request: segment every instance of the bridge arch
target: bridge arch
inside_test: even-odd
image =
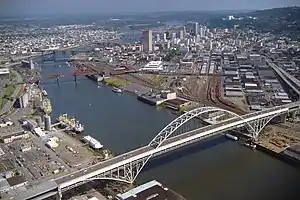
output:
[[[179,128],[184,124],[195,118],[202,114],[209,113],[207,112],[221,111],[234,116],[234,117],[239,118],[243,121],[245,119],[241,116],[235,113],[221,108],[213,107],[199,107],[187,112],[180,116],[175,119],[159,132],[152,140],[148,145],[157,148],[161,146],[165,140],[166,140]],[[246,123],[247,127],[252,133],[253,130],[253,137],[255,133],[255,130],[251,124],[250,123]]]
[[[199,107],[187,112],[180,116],[175,119],[159,132],[152,140],[147,146],[148,148],[155,149],[159,148],[163,143],[165,141],[180,127],[194,118],[200,115],[205,113],[221,111],[231,115],[238,119],[244,120],[246,116],[240,116],[233,112],[223,109],[215,107]],[[133,183],[149,160],[154,156],[152,154],[142,158],[138,160],[129,162],[108,171],[100,174],[96,176],[86,179],[86,181],[99,180],[111,180],[118,181],[126,183]],[[273,119],[278,116],[279,116],[287,111],[282,109],[282,111],[271,114],[251,122],[244,122],[246,127],[250,130],[253,137],[256,137],[259,132]]]

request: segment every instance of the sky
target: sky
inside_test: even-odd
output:
[[[90,14],[136,12],[150,12],[173,11],[185,11],[230,10],[245,10],[262,9],[278,7],[295,6],[300,6],[300,0],[0,0],[0,14],[19,15],[29,14],[38,15],[43,14],[47,15],[52,14]]]

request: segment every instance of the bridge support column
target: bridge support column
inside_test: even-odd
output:
[[[76,84],[77,82],[77,77],[78,76],[74,75],[74,80]]]
[[[293,122],[296,116],[296,112],[298,111],[292,111],[290,114],[290,116],[292,120]]]
[[[57,76],[56,81],[59,86],[59,77],[58,78]]]
[[[280,123],[286,123],[287,115],[288,114],[284,114],[280,116]]]
[[[58,186],[58,192],[56,196],[56,200],[61,200],[62,198],[61,188]]]

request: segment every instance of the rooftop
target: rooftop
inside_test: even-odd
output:
[[[154,180],[153,181],[146,183],[131,190],[125,193],[117,195],[117,199],[122,200],[147,200],[145,199],[166,200],[168,199],[173,200],[183,200],[185,199],[174,192],[168,189],[163,187],[162,184]]]

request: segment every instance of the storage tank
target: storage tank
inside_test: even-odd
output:
[[[41,127],[42,125],[42,120],[41,116],[38,116],[36,119],[36,121],[38,125],[38,127]]]
[[[44,115],[45,129],[46,131],[50,131],[51,129],[51,117],[48,115]]]

